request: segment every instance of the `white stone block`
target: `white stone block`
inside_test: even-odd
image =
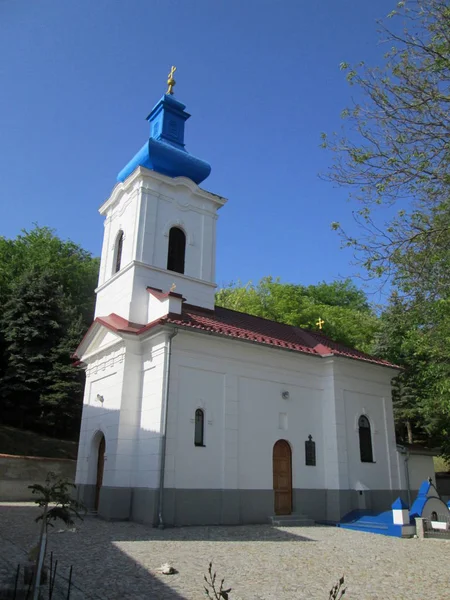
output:
[[[396,525],[407,525],[410,523],[409,510],[407,509],[395,509],[392,511],[393,515],[393,523]]]

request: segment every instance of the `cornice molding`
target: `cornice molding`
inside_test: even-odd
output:
[[[195,212],[199,214],[208,216],[212,218],[217,219],[217,207],[212,208],[210,209],[197,206],[189,202],[183,202],[178,198],[169,196],[163,193],[147,187],[143,186],[140,188],[141,194],[150,197],[155,198],[176,206],[180,211],[187,212]]]
[[[86,376],[91,377],[96,374],[112,368],[117,365],[123,363],[125,355],[125,348],[122,348],[119,352],[111,353],[111,348],[107,349],[103,349],[98,353],[95,354],[96,358],[93,362],[89,362],[86,368]]]
[[[190,194],[213,203],[219,208],[227,202],[227,199],[202,189],[191,180],[185,177],[180,177],[172,178],[139,166],[123,183],[118,183],[113,189],[111,195],[102,205],[99,209],[100,214],[104,214],[119,201],[122,196],[135,186],[147,192],[151,192],[163,195],[166,195],[155,189],[155,184],[159,187],[163,185],[173,188],[183,188],[189,190]]]
[[[172,276],[176,276],[177,279],[184,279],[184,280],[202,284],[210,287],[214,289],[217,287],[217,283],[211,283],[211,282],[183,274],[169,271],[163,268],[151,265],[138,261],[133,261],[134,266],[138,266],[161,273],[163,273]]]
[[[146,269],[162,273],[173,275],[172,273],[163,268],[151,265],[135,260],[130,262],[117,273],[116,273],[111,277],[95,289],[96,294],[103,290],[109,285],[115,281],[125,273],[133,267],[142,267]],[[184,274],[176,273],[176,277],[184,280],[202,284],[210,287],[214,289],[217,289],[217,284],[190,276]]]
[[[126,200],[120,205],[120,201],[123,195],[115,202],[113,207],[109,215],[105,219],[105,224],[109,223],[122,216],[130,204],[137,198],[139,190],[135,188],[128,196]]]
[[[101,291],[108,285],[112,283],[129,270],[134,266],[135,261],[131,261],[117,272],[105,281],[99,286],[94,290],[96,294]]]

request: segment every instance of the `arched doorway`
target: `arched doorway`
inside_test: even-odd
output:
[[[276,515],[288,515],[292,513],[292,455],[289,443],[285,440],[278,440],[275,444],[273,450],[273,478],[274,500],[274,510]]]
[[[97,470],[96,480],[95,501],[95,510],[98,510],[99,504],[100,490],[102,485],[103,477],[104,466],[105,444],[105,438],[103,434],[98,447]]]

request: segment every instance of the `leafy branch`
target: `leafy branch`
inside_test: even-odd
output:
[[[36,522],[43,520],[45,515],[45,530],[49,526],[54,527],[53,522],[59,519],[69,526],[74,525],[74,518],[83,520],[82,512],[86,512],[84,505],[73,498],[72,493],[76,486],[66,479],[61,479],[54,472],[49,472],[46,478],[45,485],[35,484],[28,486],[32,491],[32,494],[40,496],[33,501],[45,511],[36,518]]]

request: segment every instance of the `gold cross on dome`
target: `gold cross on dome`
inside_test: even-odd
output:
[[[319,317],[318,322],[317,320],[316,324],[319,328],[321,331],[324,324],[326,322]]]
[[[173,88],[176,84],[176,83],[173,76],[176,70],[176,66],[172,66],[170,72],[169,72],[167,81],[168,87],[166,94],[173,95]]]

